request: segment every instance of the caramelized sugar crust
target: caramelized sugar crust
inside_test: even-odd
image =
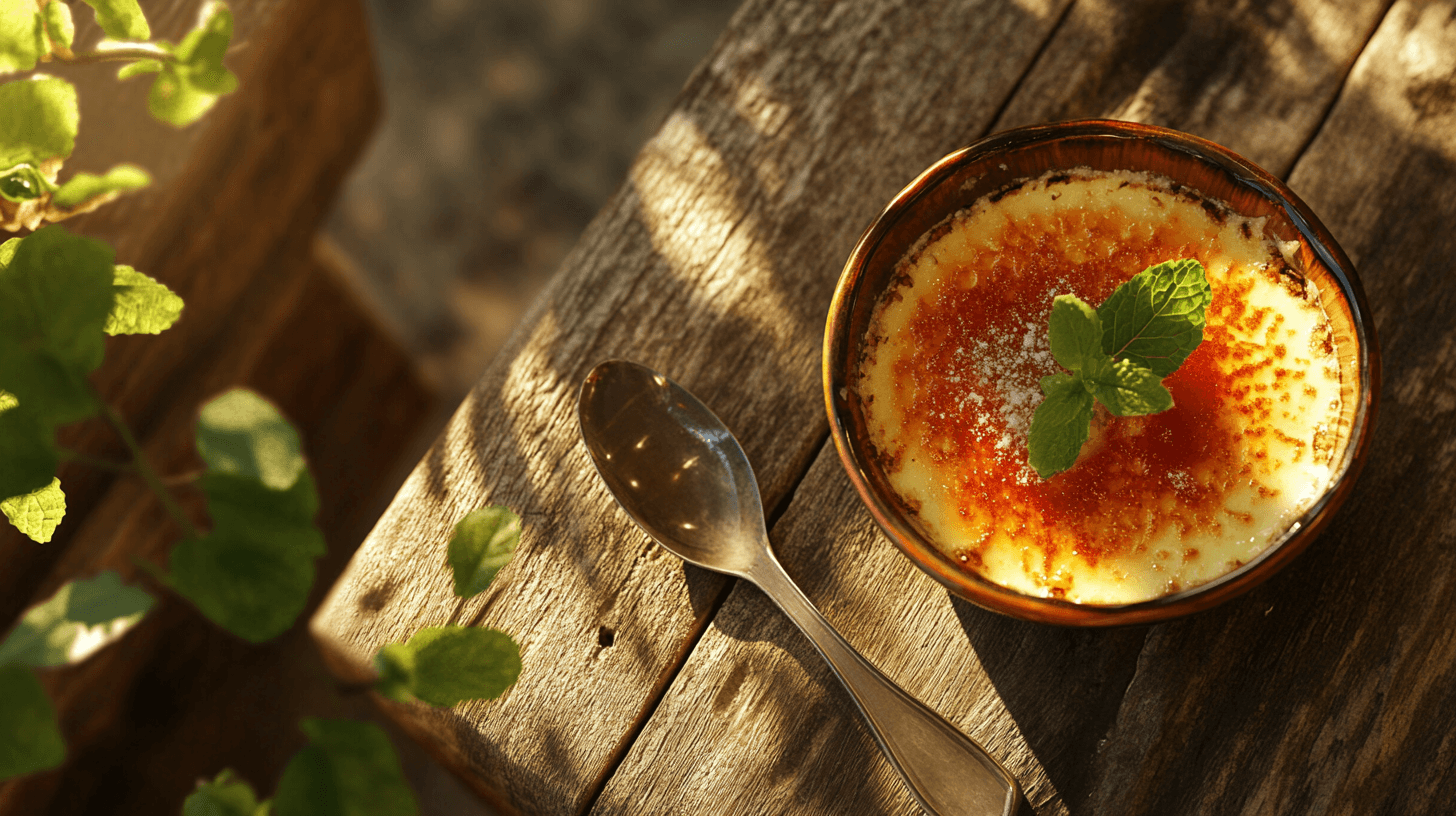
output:
[[[1313,502],[1328,483],[1339,404],[1339,377],[1329,325],[1312,286],[1263,235],[1261,220],[1243,218],[1160,177],[1081,171],[1054,173],[984,198],[933,231],[901,263],[897,280],[878,308],[864,350],[858,389],[878,455],[892,484],[942,551],[970,570],[1029,594],[1094,603],[1122,603],[1151,598],[1213,579],[1258,554]],[[1041,396],[1038,381],[1061,370],[1050,354],[1045,328],[1054,296],[1069,292],[1098,305],[1133,274],[1158,262],[1191,256],[1207,268],[1212,292],[1203,343],[1165,383],[1175,399],[1174,409],[1147,417],[1111,418],[1098,406],[1091,437],[1073,468],[1044,482],[1026,464],[1026,433]]]

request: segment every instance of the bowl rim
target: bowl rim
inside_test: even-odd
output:
[[[1149,623],[1179,617],[1208,608],[1247,591],[1274,574],[1309,545],[1350,493],[1369,452],[1380,392],[1380,355],[1373,317],[1352,263],[1311,209],[1278,178],[1228,149],[1196,136],[1158,126],[1104,119],[1089,119],[1022,127],[991,134],[936,161],[901,190],[865,230],[845,264],[837,283],[826,321],[822,361],[824,396],[832,437],[840,459],[858,495],[886,536],[917,566],[957,596],[995,612],[1030,621],[1073,626],[1111,626]],[[866,263],[894,224],[941,179],[964,165],[985,160],[999,154],[1069,139],[1138,139],[1210,165],[1279,206],[1323,266],[1328,269],[1351,313],[1357,339],[1360,386],[1350,436],[1333,482],[1307,511],[1277,540],[1248,562],[1206,583],[1151,599],[1127,604],[1095,605],[1026,595],[959,568],[919,533],[874,487],[850,435],[850,406],[845,375],[859,338],[849,337],[850,318]]]

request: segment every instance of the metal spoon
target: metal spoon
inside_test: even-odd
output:
[[[1015,779],[976,743],[880,673],[838,634],[793,582],[772,553],[757,484],[746,455],[727,427],[689,392],[653,370],[634,363],[613,360],[597,366],[584,381],[578,404],[579,427],[595,467],[624,511],[658,543],[691,564],[754,582],[808,637],[849,692],[882,750],[924,810],[933,815],[1001,816],[1030,811]]]

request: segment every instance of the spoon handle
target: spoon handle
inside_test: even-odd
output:
[[[924,704],[912,697],[861,656],[815,608],[769,550],[766,559],[757,560],[747,574],[809,638],[850,694],[891,765],[900,774],[923,809],[933,816],[1007,816],[1031,812],[1015,779],[980,746]]]

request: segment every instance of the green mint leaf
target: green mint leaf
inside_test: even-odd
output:
[[[465,700],[496,698],[518,679],[521,669],[519,647],[509,635],[494,629],[453,626],[423,628],[405,643],[385,645],[376,656],[376,666],[381,676],[375,689],[385,696],[401,702],[417,700],[436,706],[448,707]]]
[[[515,513],[503,506],[492,506],[471,512],[456,524],[448,549],[448,558],[453,570],[455,595],[468,599],[486,589],[496,575],[510,560],[519,542],[522,521]]]
[[[53,426],[91,416],[98,409],[86,376],[101,363],[104,352],[104,328],[113,305],[112,250],[107,244],[67,233],[63,228],[51,225],[24,238],[16,245],[13,256],[0,272],[0,388],[13,394],[26,409]]]
[[[0,393],[0,441],[0,485],[0,495],[8,501],[24,497],[44,488],[54,480],[59,461],[59,455],[54,442],[54,428],[34,413],[18,406],[11,395],[5,392]]]
[[[345,720],[305,719],[301,724],[311,743],[296,754],[285,769],[274,799],[276,816],[416,816],[418,808],[388,738],[380,728],[368,723]]]
[[[39,681],[30,668],[19,665],[0,665],[0,780],[60,766],[65,760],[65,745],[59,729],[56,712]]]
[[[1162,378],[1130,359],[1113,361],[1102,358],[1097,365],[1083,370],[1082,376],[1093,396],[1115,416],[1138,416],[1158,413],[1174,406],[1171,394],[1161,382]]]
[[[217,95],[229,93],[236,89],[237,83],[236,77],[222,64],[233,33],[233,18],[230,10],[223,2],[213,2],[203,10],[198,26],[186,35],[174,52],[178,60],[189,67],[191,83],[200,90]]]
[[[114,306],[104,327],[105,333],[112,335],[135,334],[157,334],[171,327],[180,316],[184,305],[182,299],[161,283],[127,265],[116,265],[114,269]]]
[[[46,34],[51,42],[63,49],[70,49],[74,39],[74,21],[68,5],[60,0],[52,0],[43,7],[42,15]]]
[[[42,19],[34,2],[27,0],[6,0],[0,3],[0,74],[21,72],[34,69],[41,55],[49,52],[44,36]]]
[[[49,599],[27,610],[15,628],[0,646],[0,664],[17,664],[31,666],[59,666],[77,663],[118,639],[137,623],[153,605],[153,598],[143,590],[122,584],[119,575],[112,571],[105,571],[90,579],[78,579],[65,584]]]
[[[230,769],[225,769],[212,781],[199,781],[197,788],[183,801],[182,816],[266,816],[272,811],[269,801],[259,802],[251,786],[239,777]]]
[[[149,110],[155,118],[179,128],[187,126],[203,116],[216,102],[216,96],[196,89],[190,83],[180,67],[165,64],[154,81],[149,94]]]
[[[1046,397],[1034,413],[1028,436],[1028,462],[1041,478],[1046,479],[1071,467],[1089,435],[1094,402],[1080,375],[1054,374],[1042,379],[1040,385]]]
[[[48,543],[52,538],[54,532],[64,517],[66,508],[65,495],[61,488],[59,479],[52,479],[50,484],[29,493],[0,500],[0,510],[17,530],[37,543]]]
[[[1102,324],[1102,349],[1109,357],[1131,359],[1162,378],[1174,372],[1202,340],[1206,308],[1211,299],[1211,292],[1202,264],[1193,259],[1182,259],[1158,264],[1147,268],[1119,287],[1097,310]]]
[[[1071,371],[1080,371],[1087,356],[1101,357],[1101,339],[1102,333],[1097,311],[1074,295],[1061,295],[1055,298],[1049,320],[1049,339],[1052,353],[1057,362]]]
[[[211,620],[252,643],[268,640],[288,629],[302,611],[314,578],[314,560],[325,552],[325,541],[313,522],[319,506],[316,490],[303,458],[298,433],[271,404],[251,391],[235,389],[207,403],[199,413],[196,446],[208,469],[199,484],[206,497],[213,528],[207,535],[182,541],[171,552],[169,583]]]
[[[112,168],[103,175],[78,173],[55,190],[51,203],[57,207],[66,209],[89,205],[104,197],[114,197],[124,192],[147,187],[151,181],[150,175],[140,167],[128,164],[121,164]]]
[[[79,121],[76,90],[73,85],[65,80],[44,75],[37,75],[29,79],[9,82],[0,86],[0,109],[6,113],[0,120],[0,175],[8,175],[9,169],[25,163],[37,167],[48,159],[69,157],[73,149]]]
[[[215,1],[204,8],[199,25],[183,39],[173,52],[179,62],[164,64],[149,93],[149,107],[154,117],[180,128],[196,121],[212,107],[219,97],[235,90],[238,84],[236,76],[222,64],[233,32],[233,18],[227,5]]]
[[[248,476],[275,490],[288,490],[306,467],[298,433],[276,408],[264,398],[249,390],[240,388],[228,392],[206,404],[199,413],[196,438],[198,452],[211,472]]]
[[[143,12],[136,0],[85,0],[94,10],[97,22],[108,37],[118,40],[147,41],[152,37],[149,25]]]
[[[163,63],[157,60],[149,59],[143,59],[123,66],[118,71],[117,80],[125,80],[132,77],[152,73],[157,73],[163,71]]]
[[[215,623],[243,639],[256,643],[270,640],[290,628],[304,608],[314,577],[314,560],[325,552],[325,542],[312,522],[318,504],[313,479],[305,470],[288,491],[273,491],[254,478],[226,473],[206,473],[198,483],[206,496],[213,527],[209,534],[179,542],[170,554],[168,583]]]

